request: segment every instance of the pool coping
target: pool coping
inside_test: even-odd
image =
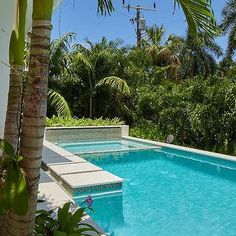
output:
[[[169,144],[162,142],[154,141],[146,139],[138,138],[130,136],[122,136],[123,139],[131,140],[136,141],[143,142],[148,144],[152,144],[161,147],[163,147],[175,149],[183,151],[192,152],[196,153],[210,157],[215,158],[226,160],[236,162],[236,156],[233,156],[219,153],[202,150],[194,148],[186,147],[173,144]]]
[[[130,127],[127,125],[106,125],[102,126],[98,125],[97,126],[95,125],[93,126],[77,126],[61,127],[46,127],[46,130],[50,130],[65,129],[89,129],[87,128],[92,129],[108,128],[115,128]]]

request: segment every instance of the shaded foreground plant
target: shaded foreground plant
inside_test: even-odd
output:
[[[89,224],[85,223],[83,217],[86,215],[85,210],[87,209],[91,209],[92,198],[88,197],[82,205],[87,204],[88,208],[86,207],[82,207],[74,210],[70,210],[71,204],[73,203],[68,202],[61,208],[59,208],[56,217],[53,211],[38,210],[36,214],[36,220],[34,228],[36,235],[38,236],[42,235],[47,236],[87,236],[91,235],[91,232],[96,233],[92,235],[101,235],[94,227]]]
[[[25,176],[23,170],[19,166],[19,162],[22,161],[23,157],[16,154],[13,147],[6,141],[0,138],[0,150],[2,150],[5,155],[3,159],[0,159],[0,164],[3,168],[0,174],[0,215],[6,213],[10,210],[19,215],[25,215],[27,211],[28,207],[28,195]]]

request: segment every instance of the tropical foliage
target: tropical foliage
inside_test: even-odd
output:
[[[87,214],[85,212],[86,208],[91,209],[84,206],[73,210],[70,210],[72,203],[68,202],[58,209],[57,216],[56,218],[53,211],[38,210],[36,214],[36,220],[34,228],[35,235],[39,236],[43,235],[44,236],[52,236],[50,235],[59,236],[70,236],[74,235],[78,236],[101,235],[94,227],[84,221],[83,217]],[[85,203],[89,201],[91,197],[88,197],[85,201]]]
[[[83,117],[91,117],[89,97],[93,96],[93,118],[100,117],[112,119],[116,116],[131,126],[131,134],[138,137],[144,137],[156,140],[165,141],[167,135],[172,133],[175,137],[175,143],[188,146],[231,154],[235,152],[235,87],[234,66],[230,63],[230,69],[223,69],[225,62],[218,63],[216,58],[223,55],[221,48],[217,45],[213,38],[204,33],[200,33],[197,40],[188,33],[185,38],[171,35],[166,40],[164,27],[153,26],[147,29],[147,34],[142,43],[142,48],[123,46],[122,40],[108,41],[104,38],[99,42],[94,43],[87,39],[87,48],[75,42],[67,46],[73,50],[68,50],[64,58],[69,58],[66,69],[61,71],[59,76],[53,76],[49,78],[49,85],[57,90],[67,101],[74,115],[83,120],[83,125],[93,124]],[[81,125],[79,121],[75,122],[69,122],[53,118],[58,125]],[[53,112],[49,110],[48,117],[52,117]],[[49,118],[48,125],[52,125]],[[63,35],[62,39],[67,37]]]
[[[54,115],[51,119],[47,118],[46,125],[48,127],[65,127],[84,126],[97,126],[116,125],[120,125],[125,124],[119,118],[107,119],[101,117],[96,119],[84,118],[79,119],[77,118],[63,118],[55,116]]]

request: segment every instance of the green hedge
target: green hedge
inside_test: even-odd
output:
[[[80,118],[82,119],[73,118],[64,118],[53,116],[51,119],[47,118],[46,122],[46,126],[49,127],[64,127],[83,126],[96,126],[115,125],[120,125],[125,123],[118,118],[110,119],[96,118],[98,119]]]

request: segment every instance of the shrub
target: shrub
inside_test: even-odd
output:
[[[143,117],[151,121],[148,125],[140,126],[140,122],[133,132],[142,133],[147,137],[152,136],[156,139],[161,139],[172,133],[175,137],[175,142],[178,144],[228,153],[230,154],[234,152],[234,148],[236,141],[236,83],[232,80],[214,77],[206,80],[202,79],[184,81],[176,83],[172,82],[165,82],[160,85],[150,89],[145,88],[141,88],[138,95],[138,101],[137,105],[138,117]],[[161,134],[153,134],[154,131]]]
[[[96,126],[115,125],[120,125],[124,124],[119,118],[107,119],[100,118],[94,119],[84,118],[80,119],[74,118],[64,118],[53,116],[51,119],[47,118],[46,125],[48,127],[63,127],[82,126]]]

